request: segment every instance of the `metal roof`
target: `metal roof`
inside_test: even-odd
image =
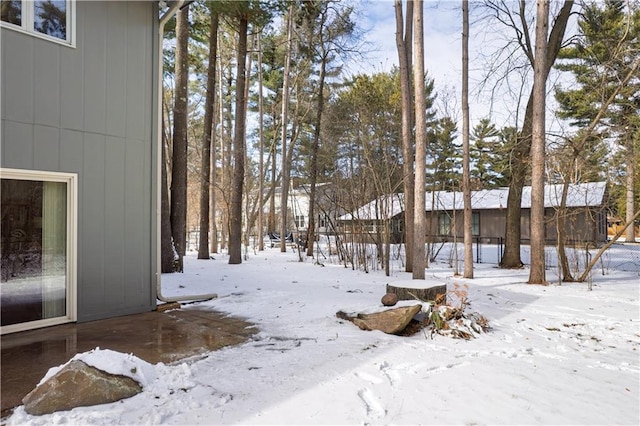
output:
[[[404,211],[404,193],[397,193],[382,196],[361,207],[355,211],[341,216],[338,220],[351,220],[355,219],[364,220],[388,219]],[[603,204],[606,188],[606,182],[589,182],[591,183],[570,184],[567,196],[566,207],[596,207]],[[471,198],[473,210],[490,210],[506,208],[509,189],[505,187],[501,188],[472,191]],[[458,191],[454,192],[448,191],[428,191],[425,197],[426,202],[425,211],[432,211],[463,210],[463,193]],[[560,205],[563,185],[558,183],[553,185],[545,185],[545,198],[544,203],[546,208],[558,207]],[[526,185],[523,189],[521,208],[526,209],[531,208],[531,187]]]

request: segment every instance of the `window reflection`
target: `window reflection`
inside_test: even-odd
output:
[[[67,9],[66,0],[36,0],[34,3],[34,30],[41,33],[54,37],[66,40],[67,36],[66,25],[66,7]]]
[[[0,20],[13,24],[20,26],[22,25],[22,0],[2,0],[0,6]]]
[[[0,211],[1,221],[1,238],[0,321],[2,326],[58,317],[65,315],[66,307],[66,249],[67,245],[66,208],[67,193],[66,183],[2,179]]]

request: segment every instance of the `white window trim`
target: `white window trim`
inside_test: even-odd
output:
[[[22,25],[17,25],[0,20],[0,27],[9,29],[59,44],[70,47],[76,47],[76,0],[66,0],[67,6],[67,39],[65,40],[35,31],[34,27],[35,23],[34,12],[34,0],[22,0]]]
[[[0,326],[0,334],[5,334],[73,322],[77,321],[77,231],[78,191],[78,178],[76,173],[51,172],[15,169],[0,168],[0,179],[8,179],[67,183],[67,233],[66,266],[67,270],[66,283],[66,314],[62,316],[12,325]]]

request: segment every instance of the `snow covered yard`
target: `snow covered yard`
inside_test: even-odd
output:
[[[251,320],[261,330],[250,342],[170,365],[155,364],[153,376],[140,395],[116,403],[38,417],[29,416],[19,407],[7,424],[441,424],[640,424],[640,278],[637,272],[609,271],[608,275],[594,274],[593,291],[588,292],[586,284],[527,286],[528,270],[501,270],[490,264],[475,265],[475,280],[454,279],[448,264],[432,265],[427,271],[428,282],[469,285],[470,309],[488,317],[492,331],[468,341],[419,333],[409,338],[364,331],[335,317],[336,311],[367,312],[384,309],[380,302],[387,283],[398,283],[411,277],[401,271],[388,278],[380,271],[364,273],[333,264],[315,265],[311,259],[299,263],[297,254],[273,248],[251,255],[242,265],[228,265],[225,255],[216,255],[216,260],[198,261],[193,254],[186,258],[185,274],[163,275],[163,293],[169,295],[217,292],[220,298],[197,304]],[[553,269],[546,276],[551,283],[557,281]],[[101,362],[109,363],[108,352]]]

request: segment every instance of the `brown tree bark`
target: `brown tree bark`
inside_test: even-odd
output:
[[[242,202],[244,185],[245,157],[246,102],[245,93],[248,25],[248,20],[246,16],[241,16],[239,21],[238,32],[236,89],[235,114],[235,128],[233,142],[233,168],[229,217],[229,264],[242,264]]]
[[[208,61],[206,97],[204,107],[203,137],[202,146],[201,171],[200,200],[199,240],[198,255],[198,259],[210,259],[209,251],[210,205],[211,165],[211,157],[212,135],[214,116],[216,69],[217,43],[218,21],[218,13],[212,12],[210,18],[209,50]]]
[[[320,70],[318,84],[318,89],[316,109],[315,126],[313,137],[310,164],[310,181],[308,222],[306,242],[307,241],[306,255],[312,258],[316,235],[315,237],[316,219],[315,207],[316,201],[316,189],[318,170],[318,156],[320,141],[320,136],[325,100],[324,96],[326,71],[328,60],[328,53],[324,43],[324,34],[321,33],[325,28],[320,27],[321,34],[320,47],[322,54],[320,65]]]
[[[166,136],[164,129],[165,126],[163,118],[162,129],[163,127],[161,146],[161,217],[161,273],[170,273],[175,272],[174,267],[174,251],[171,227],[171,220],[170,216],[171,210],[169,198],[167,167],[167,151],[166,147],[167,143]]]
[[[394,4],[396,20],[396,43],[399,61],[402,105],[402,136],[403,170],[404,209],[405,263],[405,272],[413,272],[414,222],[414,178],[413,115],[411,79],[411,74],[413,26],[413,0],[407,0],[406,17],[403,25],[402,0],[395,0]]]
[[[264,180],[265,176],[264,167],[264,114],[263,79],[262,42],[261,32],[257,33],[258,55],[258,97],[259,95],[258,104],[258,114],[259,126],[258,130],[259,134],[259,177],[258,200],[258,222],[257,226],[258,242],[258,247],[259,251],[264,251],[264,233],[263,235],[264,221],[263,215],[264,209]]]
[[[415,31],[414,42],[414,56],[413,80],[415,91],[415,157],[415,171],[414,218],[415,223],[414,232],[413,263],[412,279],[425,279],[425,226],[426,218],[425,199],[427,126],[426,119],[425,82],[424,47],[423,12],[423,0],[414,0],[414,27]]]
[[[635,205],[634,183],[635,171],[634,139],[632,134],[626,134],[626,148],[626,186],[626,218],[627,222],[630,221],[633,216]],[[625,236],[625,241],[630,242],[635,242],[635,226],[633,225],[627,228]]]
[[[546,285],[545,266],[545,239],[544,200],[546,125],[545,121],[546,113],[546,85],[547,75],[546,71],[547,43],[549,8],[549,0],[538,0],[537,5],[533,97],[533,118],[531,155],[532,169],[531,202],[531,258],[530,273],[528,283]]]
[[[521,240],[521,212],[522,194],[529,168],[529,158],[533,128],[533,89],[528,100],[521,132],[511,155],[512,159],[511,174],[507,203],[505,233],[505,251],[499,267],[506,268],[521,268],[522,264],[520,252]],[[574,0],[565,0],[561,9],[555,19],[548,40],[545,74],[546,79],[559,53],[573,5]],[[523,42],[521,46],[524,52],[530,59],[532,67],[534,60],[534,53],[529,45]],[[522,6],[520,19],[526,21],[524,14],[524,8]],[[529,40],[528,33],[524,40]],[[524,0],[520,1],[524,6]]]
[[[470,177],[470,150],[469,146],[470,128],[469,93],[468,84],[469,74],[469,7],[468,0],[462,0],[463,23],[462,38],[462,114],[463,120],[462,130],[463,150],[463,179],[462,183],[463,195],[463,224],[464,246],[464,267],[463,278],[473,278],[474,272],[473,264],[472,215]]]
[[[186,250],[187,185],[187,145],[188,83],[188,53],[189,23],[188,19],[189,9],[187,6],[176,14],[176,26],[175,81],[173,119],[174,123],[172,157],[171,182],[171,223],[173,240],[182,266],[182,259]]]
[[[282,119],[281,138],[282,156],[281,173],[282,179],[281,184],[280,241],[280,248],[281,252],[286,252],[286,237],[288,229],[287,224],[288,212],[289,173],[290,169],[289,158],[287,154],[287,139],[288,119],[289,97],[289,80],[293,31],[292,27],[293,23],[293,5],[291,5],[288,12],[287,29],[287,50],[285,56],[285,63],[283,84],[282,91]]]

